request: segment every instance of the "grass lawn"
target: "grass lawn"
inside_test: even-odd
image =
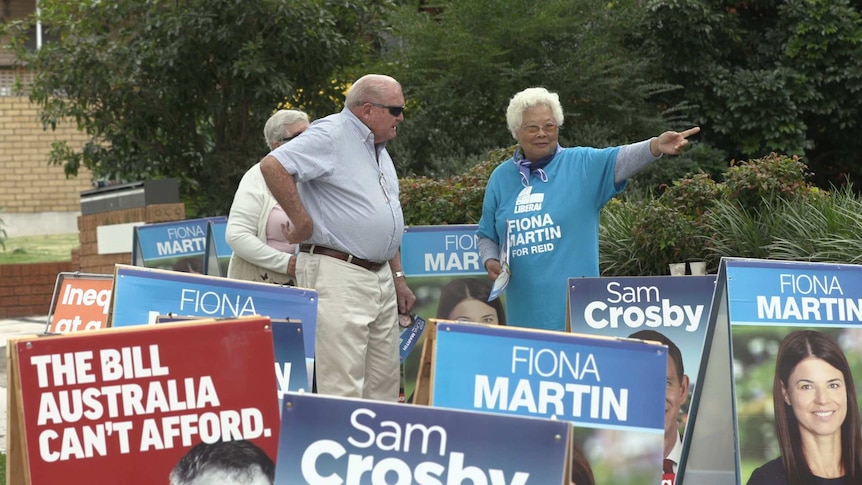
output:
[[[29,236],[10,238],[5,241],[5,251],[0,245],[0,264],[21,263],[32,263],[62,261],[71,261],[71,250],[80,247],[78,232],[68,234]]]

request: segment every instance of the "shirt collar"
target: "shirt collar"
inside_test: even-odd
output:
[[[677,473],[678,468],[681,457],[682,447],[680,435],[677,432],[677,437],[676,442],[674,446],[671,450],[669,454],[665,458],[670,460],[674,462],[674,472]]]
[[[365,142],[369,142],[374,145],[374,135],[368,127],[349,109],[346,106],[341,113],[348,121],[349,124]],[[385,146],[385,143],[381,145]]]

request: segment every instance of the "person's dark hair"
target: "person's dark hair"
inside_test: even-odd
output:
[[[487,282],[478,278],[462,278],[451,281],[442,288],[436,316],[439,319],[447,319],[450,314],[459,303],[467,299],[473,299],[478,300],[492,307],[496,310],[499,325],[506,325],[506,320],[505,311],[499,298],[492,301],[487,301],[492,289],[491,285]]]
[[[271,458],[260,448],[250,441],[245,440],[221,441],[209,444],[201,442],[189,450],[185,456],[179,461],[170,474],[170,485],[184,485],[191,482],[202,474],[208,471],[221,472],[235,479],[248,481],[257,473],[261,473],[266,476],[270,483],[274,483],[275,466]]]
[[[595,485],[595,479],[590,465],[584,453],[576,441],[573,438],[572,443],[571,482],[576,485]]]
[[[667,346],[669,358],[673,359],[679,381],[682,382],[684,374],[684,366],[680,349],[677,346],[673,341],[661,333],[654,330],[642,330],[629,335],[629,338],[633,338],[645,340],[657,341]]]
[[[785,402],[782,390],[782,385],[789,390],[788,382],[790,375],[799,362],[809,357],[814,357],[822,360],[842,372],[847,396],[847,414],[841,429],[842,461],[848,483],[859,483],[862,478],[862,432],[854,382],[847,359],[842,351],[834,341],[823,333],[812,330],[803,330],[790,333],[783,339],[777,355],[773,387],[773,399],[776,431],[778,436],[784,467],[787,473],[789,485],[803,485],[812,483],[813,477],[803,453],[799,424],[790,405]]]

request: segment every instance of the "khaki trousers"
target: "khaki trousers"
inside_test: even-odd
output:
[[[331,395],[397,402],[400,379],[399,334],[397,301],[393,277],[389,265],[385,264],[376,272],[324,255],[299,253],[297,257],[296,272],[298,286],[317,290],[319,299],[315,351],[315,362],[318,393]]]

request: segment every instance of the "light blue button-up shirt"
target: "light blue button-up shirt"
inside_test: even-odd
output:
[[[312,235],[306,243],[319,245],[349,253],[355,256],[377,262],[385,262],[393,257],[400,245],[404,230],[403,214],[399,199],[399,185],[393,162],[383,144],[375,145],[373,133],[348,109],[316,121],[300,136],[270,152],[297,181],[300,198],[314,224]]]

